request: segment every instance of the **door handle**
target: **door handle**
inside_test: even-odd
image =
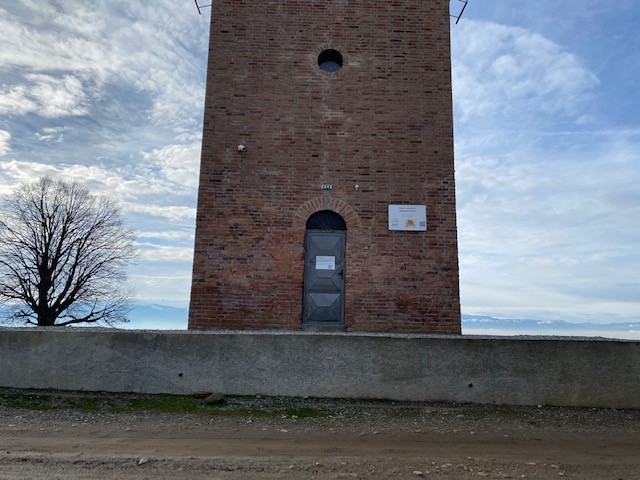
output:
[[[344,271],[342,270],[336,273],[338,274],[337,275],[341,277],[339,278],[344,278]]]

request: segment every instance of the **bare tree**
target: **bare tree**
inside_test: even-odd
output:
[[[33,183],[24,184],[4,200],[0,215],[0,302],[5,305],[8,319],[40,326],[61,326],[70,324],[103,322],[109,324],[125,321],[132,295],[126,281],[128,267],[137,257],[132,231],[124,227],[119,208],[114,202],[106,198],[93,196],[83,185],[43,178]]]

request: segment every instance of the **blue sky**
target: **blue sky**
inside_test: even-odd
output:
[[[640,75],[640,5],[630,0],[544,0],[529,2],[470,0],[461,22],[452,29],[458,211],[462,312],[502,317],[604,323],[640,319],[640,103],[636,83]],[[192,0],[154,1],[0,0],[0,196],[9,193],[20,183],[43,175],[85,182],[91,190],[120,200],[129,225],[137,231],[142,257],[131,275],[140,301],[186,306],[189,292],[208,40],[208,8],[199,16]],[[454,0],[451,9],[457,13],[462,3]]]

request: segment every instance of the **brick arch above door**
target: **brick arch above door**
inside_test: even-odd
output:
[[[294,224],[304,227],[308,218],[315,213],[324,210],[331,210],[341,215],[347,224],[348,228],[359,227],[361,226],[360,218],[353,208],[346,202],[338,198],[322,196],[313,198],[304,203],[297,208],[294,217]]]

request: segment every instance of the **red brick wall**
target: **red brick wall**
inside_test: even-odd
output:
[[[218,0],[213,2],[210,50],[189,328],[300,328],[302,320],[305,222],[312,213],[326,208],[340,213],[347,222],[346,294],[345,309],[348,330],[460,333],[460,319],[455,202],[448,0]],[[387,230],[388,204],[427,204],[427,232],[400,232]],[[318,69],[317,56],[328,47],[342,52],[345,66],[333,74]],[[245,144],[249,151],[239,154],[237,145]],[[323,183],[332,184],[333,190],[320,190]]]

